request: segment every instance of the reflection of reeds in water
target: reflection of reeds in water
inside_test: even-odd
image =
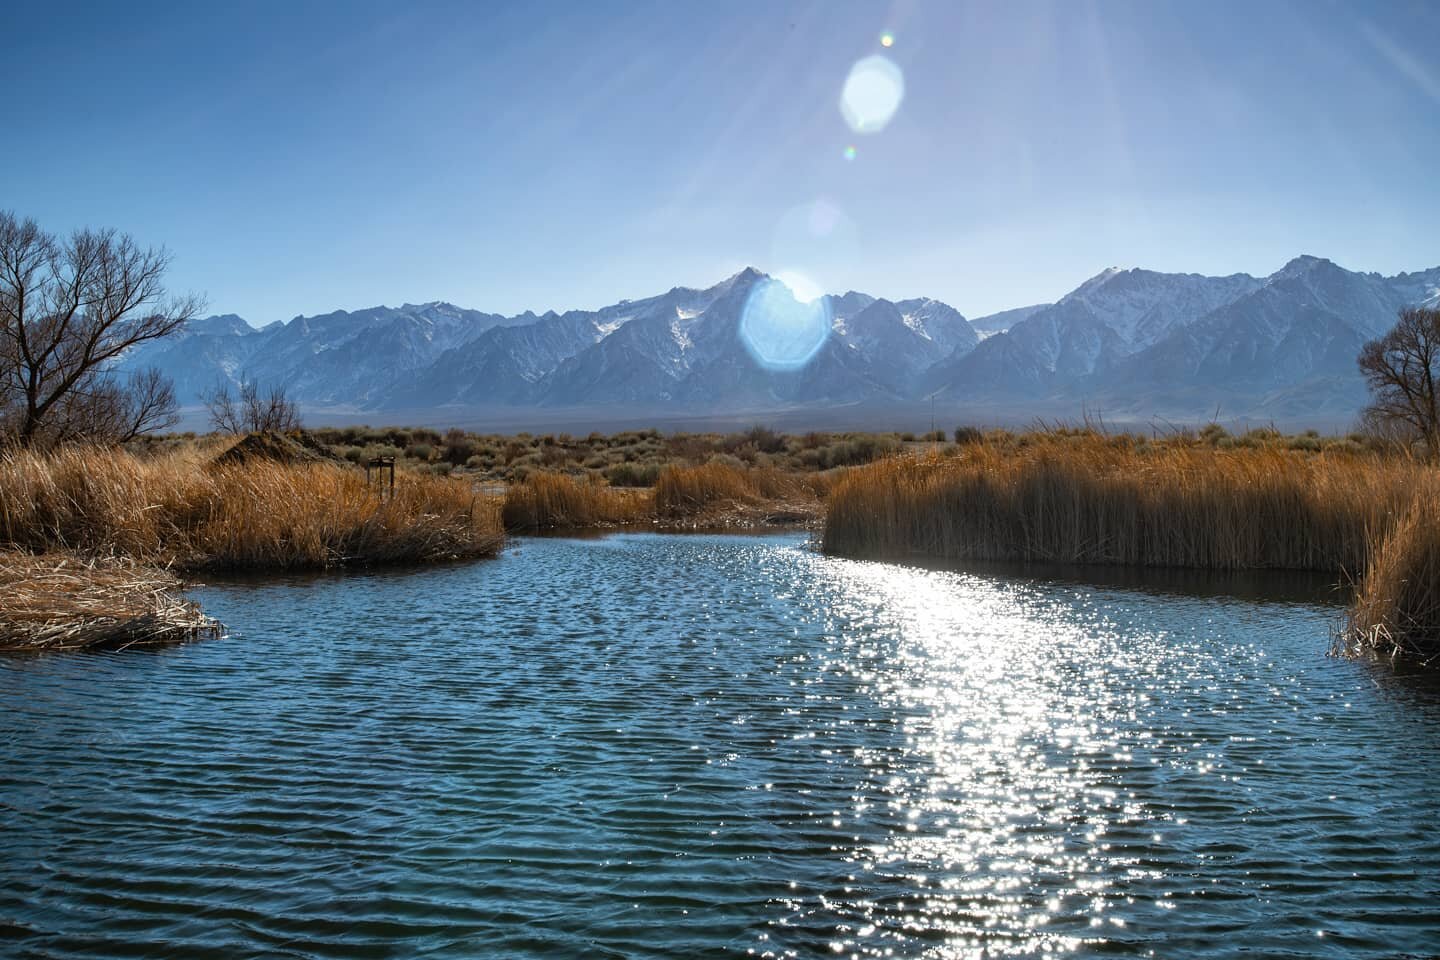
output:
[[[392,498],[367,485],[359,470],[327,463],[289,466],[261,460],[222,466],[210,464],[201,450],[144,460],[114,449],[76,448],[50,453],[12,452],[0,457],[0,543],[31,552],[65,549],[110,554],[187,569],[290,570],[356,564],[428,561],[494,555],[504,541],[494,502],[476,495],[467,482],[435,476],[402,475]]]
[[[119,558],[84,560],[66,553],[34,555],[13,551],[0,551],[0,650],[71,650],[98,646],[115,647],[174,642],[218,634],[220,626],[202,614],[198,606],[177,596],[178,580],[168,572]]]

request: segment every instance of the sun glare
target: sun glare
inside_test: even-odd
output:
[[[831,330],[831,310],[821,287],[805,275],[794,271],[781,271],[773,278],[758,283],[751,292],[743,309],[739,329],[741,340],[758,365],[773,371],[791,371],[800,369],[810,362],[823,345]]]
[[[876,134],[887,126],[897,111],[904,97],[905,89],[903,73],[893,61],[881,55],[873,55],[860,60],[851,68],[843,87],[840,100],[841,111],[847,124],[855,133]]]

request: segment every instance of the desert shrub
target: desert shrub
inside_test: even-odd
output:
[[[477,452],[477,444],[471,437],[462,430],[452,429],[446,432],[444,439],[443,458],[450,463],[457,466],[465,463]]]
[[[650,487],[654,486],[661,470],[660,464],[654,462],[642,464],[626,462],[605,469],[604,475],[610,484],[617,487]]]
[[[372,445],[365,448],[363,452],[362,461],[377,458],[398,458],[403,455],[403,451],[395,446],[385,445]]]
[[[771,428],[759,425],[754,425],[744,435],[745,439],[758,451],[769,454],[777,453],[785,449],[786,443],[785,437]]]
[[[984,433],[978,428],[973,426],[964,425],[956,427],[953,433],[954,443],[962,445],[971,444],[980,442],[984,437]]]
[[[1220,441],[1230,439],[1229,431],[1225,429],[1222,425],[1213,422],[1206,425],[1199,433],[1199,439],[1203,442],[1213,446],[1218,445]]]

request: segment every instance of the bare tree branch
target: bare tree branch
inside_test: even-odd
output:
[[[200,297],[168,297],[162,282],[171,257],[164,249],[142,248],[132,238],[112,230],[79,230],[62,242],[41,230],[32,219],[21,221],[9,212],[0,211],[0,412],[14,439],[23,445],[77,438],[123,440],[146,428],[173,424],[174,393],[156,372],[144,372],[123,383],[110,376],[113,362],[135,346],[174,334],[204,308]]]
[[[1423,442],[1430,457],[1440,456],[1440,368],[1440,309],[1406,308],[1400,311],[1397,325],[1384,336],[1366,343],[1357,360],[1371,393],[1371,402],[1362,414],[1362,421],[1390,436],[1399,436],[1411,442]]]
[[[287,432],[301,429],[301,420],[298,405],[289,399],[284,387],[274,386],[264,393],[257,383],[242,374],[238,394],[232,393],[229,383],[221,382],[201,397],[208,409],[212,426],[220,432],[235,434],[272,431]]]

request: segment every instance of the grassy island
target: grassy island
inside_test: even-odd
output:
[[[265,457],[223,458],[226,442],[182,444],[171,451],[141,456],[118,448],[70,447],[47,452],[14,450],[0,456],[0,580],[7,594],[0,601],[0,648],[49,649],[173,641],[214,631],[195,606],[178,596],[179,574],[225,571],[274,572],[379,564],[432,562],[494,556],[503,544],[497,500],[477,493],[467,481],[428,474],[402,473],[393,492],[366,484],[365,474],[351,465],[322,459],[290,464]]]

